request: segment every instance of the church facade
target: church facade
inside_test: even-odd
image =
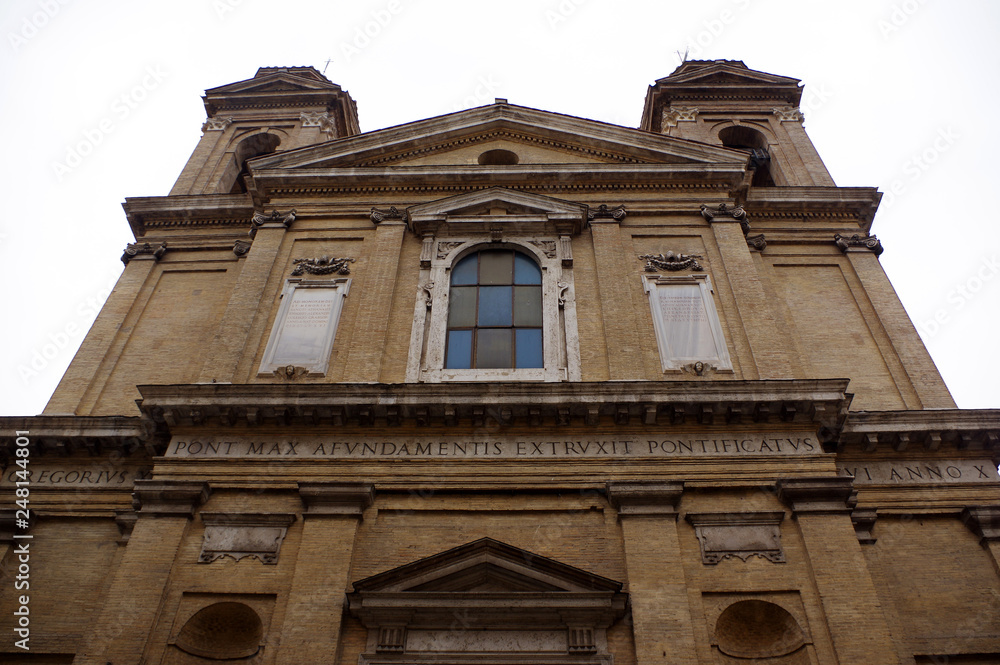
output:
[[[501,98],[486,106],[363,134],[352,97],[312,68],[262,68],[250,79],[206,91],[203,136],[168,197],[127,198],[123,209],[137,241],[124,249],[124,272],[42,415],[2,419],[0,659],[13,663],[142,664],[547,665],[1000,663],[1000,410],[958,410],[878,262],[882,246],[870,230],[881,196],[874,188],[837,187],[802,127],[800,81],[749,69],[740,61],[690,61],[649,87],[639,128],[628,128],[517,106]]]

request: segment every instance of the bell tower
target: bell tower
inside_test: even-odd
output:
[[[268,67],[259,69],[253,78],[207,90],[203,98],[208,118],[202,127],[203,135],[171,191],[170,195],[233,194],[246,192],[247,161],[255,157],[315,144],[360,133],[355,102],[341,87],[331,82],[313,67]]]
[[[803,127],[803,116],[798,107],[803,90],[798,79],[751,70],[741,61],[724,60],[683,62],[674,72],[650,86],[646,97],[640,129],[682,138],[744,150],[750,154],[750,165],[755,168],[752,186],[836,186]]]

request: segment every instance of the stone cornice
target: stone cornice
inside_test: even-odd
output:
[[[852,478],[836,476],[834,477],[800,478],[789,478],[779,479],[777,483],[778,498],[789,505],[795,513],[850,513],[856,502]]]
[[[306,507],[306,513],[310,515],[332,515],[361,516],[364,510],[374,502],[374,485],[369,483],[307,482],[300,482],[298,485],[300,498]]]
[[[603,421],[619,424],[684,424],[795,423],[826,430],[829,436],[838,431],[849,403],[846,379],[820,380],[685,382],[642,382],[523,384],[465,383],[439,384],[210,384],[170,386],[140,386],[142,412],[163,429],[213,423],[222,425],[249,424],[356,424],[363,427],[381,424],[408,425],[483,423],[487,419],[503,424],[596,424]]]
[[[236,226],[249,227],[249,221],[255,211],[251,199],[242,194],[237,195],[194,195],[127,198],[122,205],[136,239],[144,236],[148,229],[196,226]]]
[[[684,485],[680,482],[639,481],[607,483],[607,494],[610,502],[617,509],[619,516],[637,516],[669,515],[676,516],[678,505],[684,490]]]
[[[755,221],[770,217],[781,218],[793,218],[809,215],[829,216],[834,215],[856,219],[865,233],[869,232],[882,195],[875,188],[861,187],[772,187],[768,188],[751,188],[744,206]]]
[[[208,483],[199,481],[165,480],[141,479],[135,481],[135,488],[133,494],[133,502],[140,516],[146,514],[169,516],[192,516],[196,508],[207,500],[211,493]]]
[[[114,451],[120,454],[148,456],[162,454],[165,444],[155,437],[153,423],[143,417],[107,416],[93,417],[85,416],[47,415],[27,417],[0,417],[0,430],[8,432],[19,431],[28,431],[32,456],[49,454],[66,457],[75,453],[98,455],[106,451]],[[14,437],[2,437],[0,441],[0,463],[14,455]]]
[[[841,434],[839,448],[859,448],[865,452],[873,452],[878,448],[892,449],[898,452],[917,449],[936,451],[943,445],[953,446],[959,450],[984,450],[995,456],[1000,455],[1000,409],[965,410],[961,409],[921,410],[877,412],[850,412]]]

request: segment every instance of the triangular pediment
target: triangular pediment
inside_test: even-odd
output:
[[[673,165],[745,164],[745,154],[719,146],[654,134],[634,129],[502,103],[460,112],[259,158],[251,162],[252,171],[279,169],[285,171],[310,171],[364,167],[415,168],[450,166],[516,171],[546,164],[628,164]],[[518,155],[517,163],[510,165],[483,164],[477,159],[483,152],[494,149],[508,150]]]
[[[355,582],[355,591],[363,593],[408,593],[421,594],[437,592],[470,593],[542,593],[619,592],[622,584],[583,570],[489,538],[484,538]]]
[[[327,81],[320,81],[286,72],[276,72],[207,90],[206,95],[258,94],[272,92],[300,92],[327,91],[331,89],[341,89],[337,85]]]
[[[407,219],[412,230],[421,235],[427,232],[438,233],[443,225],[457,225],[467,231],[472,230],[486,231],[492,229],[508,227],[512,229],[526,230],[530,226],[536,233],[547,227],[556,232],[578,234],[588,222],[588,205],[506,188],[494,187],[451,196],[407,208]]]
[[[667,77],[657,80],[655,84],[688,85],[722,85],[726,86],[737,85],[759,86],[764,85],[798,85],[800,80],[789,77],[781,76],[750,69],[740,61],[721,61],[688,61],[683,64]]]

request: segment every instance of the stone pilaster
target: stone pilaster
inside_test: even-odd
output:
[[[276,659],[278,665],[308,663],[334,662],[340,637],[341,616],[344,610],[356,530],[364,510],[373,503],[374,487],[369,483],[299,483],[299,493],[306,508],[300,545],[281,634],[281,642]]]
[[[999,576],[1000,574],[1000,506],[982,506],[968,507],[964,509],[961,516],[963,521],[974,533],[980,537],[980,543],[991,553],[993,564]]]
[[[199,382],[232,382],[248,341],[248,336],[255,316],[260,308],[266,286],[285,235],[286,226],[280,221],[265,222],[257,228],[253,243],[248,253],[217,331],[199,377]]]
[[[139,513],[124,553],[108,590],[102,612],[85,639],[82,649],[74,662],[89,665],[104,665],[108,663],[141,663],[148,636],[155,623],[179,546],[196,508],[208,498],[210,491],[207,483],[195,481],[136,480],[134,498],[140,506]]]
[[[344,382],[378,382],[385,350],[393,295],[396,285],[399,260],[406,224],[401,220],[386,219],[379,223],[375,235],[373,252],[369,254],[362,288],[358,291],[360,299],[357,317],[344,376]]]
[[[608,367],[610,380],[624,380],[637,379],[645,376],[642,362],[644,344],[650,341],[641,339],[636,320],[637,305],[626,296],[633,288],[638,288],[640,278],[627,268],[632,264],[622,259],[632,254],[626,250],[624,238],[618,222],[612,218],[597,218],[591,221],[591,226],[595,256],[595,269],[597,277]]]
[[[683,492],[683,483],[651,482],[623,482],[608,484],[608,498],[617,510],[622,529],[638,665],[697,664],[692,616],[690,612],[677,528],[677,506]]]
[[[91,386],[97,376],[105,380],[109,372],[100,370],[102,363],[109,359],[112,363],[118,358],[128,336],[123,335],[116,341],[129,313],[140,297],[140,293],[154,268],[157,258],[152,254],[139,254],[129,261],[70,365],[43,411],[44,415],[68,414],[73,415],[89,415],[99,390],[97,386]]]
[[[837,656],[842,663],[895,664],[900,662],[892,640],[888,625],[851,518],[854,496],[852,479],[844,477],[781,479],[778,483],[778,497],[791,506],[802,537]],[[865,626],[863,631],[858,630],[859,625]]]
[[[731,211],[705,214],[710,224],[724,264],[724,271],[716,271],[717,277],[728,279],[738,310],[743,330],[749,343],[752,356],[752,365],[741,359],[740,363],[745,379],[784,379],[793,378],[793,370],[785,349],[790,345],[781,343],[781,338],[775,334],[775,322],[780,320],[773,312],[751,252],[747,244],[742,225],[745,221],[740,217],[734,216]]]

